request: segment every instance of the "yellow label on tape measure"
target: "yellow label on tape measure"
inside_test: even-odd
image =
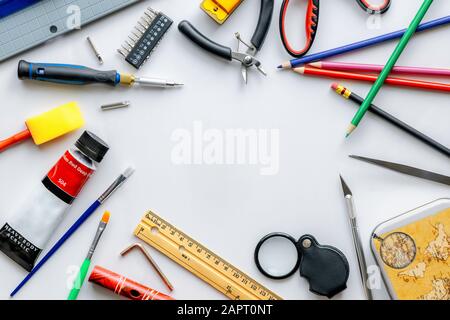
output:
[[[219,24],[223,24],[227,19],[241,3],[244,0],[204,0],[201,5],[201,8]]]
[[[139,238],[173,260],[174,261],[224,294],[231,299],[238,300],[282,300],[282,298],[263,286],[229,263],[154,213],[149,211],[144,217],[136,228],[134,234]]]

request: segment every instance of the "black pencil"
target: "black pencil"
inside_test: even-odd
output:
[[[450,157],[450,149],[424,134],[402,121],[380,108],[372,104],[368,111],[373,113],[406,132],[440,152],[444,154],[448,157]],[[358,95],[343,86],[336,83],[332,83],[332,88],[335,92],[347,99],[352,101],[359,105],[363,103],[364,99]]]

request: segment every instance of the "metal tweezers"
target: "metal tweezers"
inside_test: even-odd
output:
[[[355,159],[376,165],[404,174],[435,182],[450,186],[450,177],[443,175],[409,166],[404,165],[385,161],[368,158],[354,155],[350,155],[349,157]]]

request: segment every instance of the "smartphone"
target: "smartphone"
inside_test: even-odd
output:
[[[392,299],[401,300],[450,300],[450,199],[439,199],[393,218],[378,225],[373,232],[371,239],[371,249],[377,263],[381,270],[381,274]]]

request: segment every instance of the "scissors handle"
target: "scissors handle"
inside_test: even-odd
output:
[[[361,8],[371,14],[382,14],[389,10],[391,4],[391,0],[384,0],[382,4],[381,5],[377,5],[371,4],[370,0],[356,0],[357,2],[361,7]]]
[[[286,16],[290,0],[283,0],[281,9],[279,22],[281,39],[284,46],[287,51],[290,55],[294,57],[299,58],[303,56],[309,51],[313,44],[316,36],[318,27],[319,19],[319,8],[320,0],[308,0],[308,3],[305,21],[306,41],[305,45],[302,49],[298,50],[293,48],[288,39],[287,36],[285,24]]]

